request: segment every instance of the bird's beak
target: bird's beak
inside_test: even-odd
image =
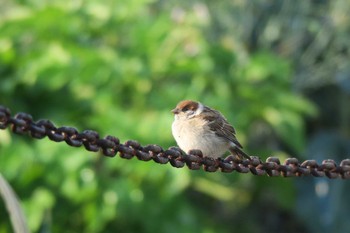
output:
[[[172,109],[171,112],[174,114],[178,114],[180,112],[178,108],[174,108],[176,109]]]

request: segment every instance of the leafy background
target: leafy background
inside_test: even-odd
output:
[[[35,119],[47,118],[60,125],[97,130],[102,135],[115,135],[123,141],[133,138],[143,144],[158,144],[165,148],[175,145],[170,129],[173,118],[169,111],[182,99],[196,99],[221,111],[237,129],[239,138],[247,152],[265,159],[270,155],[277,156],[283,161],[286,157],[296,157],[301,160],[315,159],[319,162],[328,158],[339,162],[350,155],[350,65],[349,22],[350,3],[345,0],[323,1],[252,0],[248,1],[179,1],[143,0],[117,1],[77,0],[73,1],[1,0],[0,5],[0,103],[11,108],[13,113],[20,111],[31,113]],[[132,160],[112,159],[44,139],[40,141],[16,135],[6,130],[0,132],[0,171],[11,184],[21,200],[31,231],[36,232],[284,232],[346,232],[350,227],[348,219],[350,204],[346,195],[350,190],[347,181],[309,178],[280,178],[256,177],[250,174],[226,174],[180,169]],[[0,207],[0,232],[12,232],[8,214],[2,201]]]

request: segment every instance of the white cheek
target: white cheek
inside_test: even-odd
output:
[[[202,113],[204,108],[204,105],[200,103],[199,103],[198,107],[194,114],[196,116]]]

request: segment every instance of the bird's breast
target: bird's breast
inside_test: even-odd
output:
[[[180,140],[185,138],[189,140],[194,140],[204,134],[205,122],[193,120],[192,119],[186,120],[182,120],[178,119],[173,122],[172,127],[173,136],[174,136],[176,140],[180,139]]]
[[[212,131],[208,128],[207,122],[196,119],[189,119],[183,120],[175,119],[172,125],[172,132],[175,139],[179,147],[186,152],[190,150],[197,149],[202,151],[204,156],[211,156],[216,157],[220,156],[227,150],[228,146],[227,142],[220,138]]]

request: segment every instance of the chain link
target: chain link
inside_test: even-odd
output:
[[[186,154],[177,147],[171,147],[166,150],[157,145],[151,145],[143,146],[136,141],[130,140],[122,144],[119,139],[113,136],[107,136],[102,139],[96,131],[88,130],[80,132],[74,127],[56,127],[50,120],[40,120],[35,122],[30,114],[24,113],[17,113],[13,118],[9,109],[0,105],[0,129],[5,129],[10,127],[13,132],[17,134],[28,134],[34,138],[41,139],[47,136],[51,140],[57,142],[65,141],[69,146],[78,147],[84,146],[86,150],[96,152],[101,151],[104,156],[113,157],[118,153],[121,158],[128,159],[135,157],[143,161],[148,161],[152,160],[157,163],[162,164],[170,163],[174,167],[181,168],[186,165],[189,169],[196,170],[203,168],[206,172],[215,172],[219,170],[226,173],[230,173],[235,171],[241,173],[251,173],[259,176],[266,175],[270,176],[297,177],[303,176],[326,177],[333,179],[337,178],[350,179],[350,159],[342,160],[339,166],[332,160],[328,159],[319,164],[314,160],[307,160],[301,163],[295,158],[287,158],[283,165],[277,157],[268,157],[264,163],[259,157],[251,156],[251,160],[240,160],[232,156],[222,159],[223,158],[214,159],[210,157],[203,157],[201,151],[197,150],[193,150]]]

